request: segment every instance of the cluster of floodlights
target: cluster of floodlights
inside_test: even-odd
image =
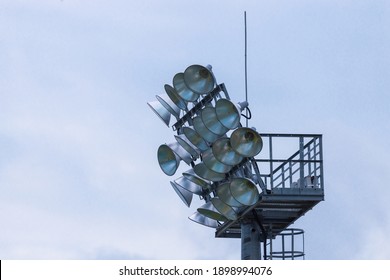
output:
[[[171,185],[185,204],[190,207],[194,193],[199,196],[201,200],[206,200],[189,219],[206,226],[217,228],[220,223],[229,220],[236,220],[239,214],[247,207],[257,203],[260,192],[265,190],[254,158],[261,150],[263,145],[261,137],[253,128],[243,127],[240,122],[241,116],[249,118],[241,112],[245,109],[250,113],[247,101],[234,104],[230,99],[224,84],[218,85],[210,66],[190,65],[184,72],[176,74],[173,79],[173,87],[167,84],[164,86],[166,94],[156,95],[157,100],[148,102],[149,106],[164,122],[169,128],[171,116],[176,117],[176,123],[171,126],[176,133],[174,142],[160,145],[157,152],[159,166],[166,175],[171,176],[175,174],[182,160],[192,168],[182,173],[181,177],[171,181]]]

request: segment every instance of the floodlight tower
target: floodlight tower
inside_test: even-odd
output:
[[[157,157],[160,168],[168,176],[174,175],[183,160],[189,167],[180,177],[170,182],[172,187],[187,207],[191,206],[193,195],[197,195],[205,202],[188,218],[195,222],[215,229],[215,237],[241,238],[241,259],[255,259],[296,258],[304,255],[304,250],[296,250],[295,236],[303,236],[303,230],[287,228],[324,198],[324,185],[322,161],[322,134],[282,134],[258,133],[255,128],[243,127],[241,123],[241,117],[251,118],[248,101],[233,103],[224,84],[217,84],[211,67],[194,64],[175,75],[172,82],[173,86],[165,84],[165,94],[156,95],[156,101],[147,102],[150,107],[169,128],[171,115],[177,120],[172,125],[176,141],[160,145],[157,151]],[[296,144],[296,149],[289,157],[279,158],[274,156],[275,147],[274,142],[281,138],[289,140]],[[272,241],[281,236],[282,248],[277,250]],[[291,239],[291,247],[286,247],[286,237]],[[246,109],[246,114],[241,113]]]

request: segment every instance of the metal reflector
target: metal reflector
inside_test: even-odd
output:
[[[203,215],[198,212],[194,212],[189,218],[191,220],[202,225],[207,226],[212,228],[216,228],[218,227],[218,223],[216,220],[212,219],[209,218]]]
[[[185,111],[187,110],[187,104],[177,93],[175,89],[171,86],[167,84],[165,84],[164,87],[165,90],[170,99],[175,103],[177,107]]]
[[[148,105],[161,120],[169,127],[169,124],[171,115],[169,111],[158,101],[152,101],[147,103]]]
[[[229,100],[227,99],[219,99],[216,103],[215,109],[216,111],[216,115],[218,119],[222,124],[224,126],[228,128],[229,129],[234,129],[238,127],[240,123],[241,114],[242,110],[246,108],[248,106],[248,102],[244,101],[244,102],[239,103],[236,105]]]
[[[207,128],[204,124],[200,116],[197,116],[193,118],[193,125],[196,132],[206,141],[210,143],[212,143],[220,137],[220,135],[214,133]]]
[[[253,129],[244,127],[240,127],[235,130],[231,135],[230,140],[231,145],[234,151],[245,157],[252,157],[256,155],[262,150],[263,144],[261,136]]]
[[[207,203],[198,208],[197,211],[201,214],[205,216],[214,220],[221,221],[227,221],[227,218],[220,213],[213,205],[211,202],[207,202]]]
[[[205,181],[205,180],[196,175],[193,169],[191,169],[184,172],[183,171],[183,176],[192,182],[203,188],[201,189],[207,190],[211,189],[211,186],[209,181]]]
[[[171,149],[187,164],[190,165],[193,160],[191,156],[179,143],[175,142],[168,144]]]
[[[192,161],[191,155],[181,147],[179,143],[175,142],[173,143],[160,145],[157,152],[157,156],[160,167],[166,175],[171,176],[175,173],[179,166],[181,160],[185,161],[189,165]]]
[[[256,186],[251,180],[244,178],[233,178],[230,184],[230,190],[232,197],[240,203],[244,205],[250,206],[256,204],[259,198],[259,192]]]
[[[190,192],[198,195],[202,195],[204,192],[202,187],[194,183],[186,178],[182,176],[175,180],[174,181],[178,186],[185,189]]]
[[[236,200],[232,195],[230,189],[230,182],[226,182],[218,186],[216,190],[217,196],[225,203],[233,207],[239,207],[244,206],[244,205]]]
[[[215,79],[211,71],[205,67],[200,65],[190,65],[184,72],[184,81],[188,88],[195,92],[199,94],[206,94],[210,92],[214,89],[215,83]]]
[[[173,81],[173,86],[179,96],[186,101],[190,102],[194,102],[195,101],[199,98],[199,94],[193,91],[189,88],[187,86],[184,81],[184,74],[182,73],[178,73],[174,76]]]
[[[202,157],[203,161],[207,168],[208,168],[215,172],[224,174],[225,173],[229,172],[233,167],[232,165],[228,165],[224,164],[217,159],[216,158],[213,153],[212,148],[209,148],[209,149],[204,152],[203,151]]]
[[[181,159],[167,144],[162,144],[158,149],[157,154],[159,165],[162,170],[166,175],[170,176],[174,175],[179,166]]]
[[[197,164],[193,167],[195,174],[204,179],[215,182],[223,180],[225,178],[225,174],[215,172],[212,170],[206,167],[206,165],[202,162]]]
[[[222,125],[219,121],[216,114],[215,108],[210,106],[206,106],[201,112],[201,118],[204,124],[209,130],[215,134],[220,135],[220,136],[226,133],[229,129]]]
[[[190,207],[192,200],[193,194],[185,189],[180,187],[174,182],[170,182],[172,187],[181,199],[187,206],[188,207]]]
[[[174,136],[176,140],[187,152],[191,154],[192,157],[196,158],[198,157],[200,153],[199,149],[192,144],[187,138],[184,134],[179,134],[181,135],[176,135]]]
[[[184,134],[191,143],[197,147],[200,151],[204,151],[208,149],[209,147],[207,142],[193,129],[189,127],[183,127],[182,130]]]
[[[171,100],[167,94],[164,94],[160,95],[156,95],[157,100],[173,115],[176,119],[179,119],[180,113],[180,108],[176,106],[176,104]]]
[[[235,152],[231,146],[230,141],[230,139],[226,137],[222,137],[224,138],[220,138],[214,142],[212,147],[212,151],[217,160],[225,164],[233,166],[238,164],[243,160],[243,156]]]
[[[233,208],[227,204],[225,203],[220,199],[216,197],[215,197],[211,199],[211,202],[218,212],[219,212],[225,217],[230,220],[236,220],[237,218],[237,214]]]

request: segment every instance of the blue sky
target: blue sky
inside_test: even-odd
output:
[[[156,153],[159,144],[174,141],[173,131],[162,123],[146,104],[164,91],[163,84],[171,84],[173,76],[193,64],[211,65],[219,83],[224,82],[233,101],[244,101],[244,28],[243,13],[247,12],[248,36],[248,77],[249,105],[253,115],[249,124],[261,132],[300,133],[321,133],[324,141],[325,200],[293,225],[305,230],[306,259],[390,259],[390,208],[388,203],[390,174],[389,154],[390,82],[390,5],[388,1],[225,1],[223,5],[218,1],[150,1],[3,0],[0,4],[0,194],[0,259],[240,259],[240,239],[215,239],[213,229],[201,226],[187,219],[202,202],[194,201],[194,207],[186,208],[168,183],[173,179],[164,175],[157,164]]]

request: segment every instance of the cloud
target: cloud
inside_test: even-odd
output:
[[[361,229],[361,233],[359,234],[360,240],[360,245],[356,255],[356,259],[360,259],[371,260],[371,259],[378,260],[388,260],[390,257],[390,246],[388,242],[388,234],[390,231],[390,221],[387,213],[382,214],[380,221],[373,222],[367,221],[366,227]]]

